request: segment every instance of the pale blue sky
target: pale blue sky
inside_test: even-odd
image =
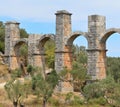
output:
[[[82,31],[87,31],[88,29],[88,15],[96,14],[106,16],[106,24],[107,28],[115,27],[116,28],[120,28],[120,0],[116,0],[112,1],[108,0],[1,0],[0,5],[0,21],[7,22],[5,21],[15,20],[21,23],[20,26],[21,28],[25,28],[28,33],[55,33],[55,17],[54,13],[58,10],[66,10],[72,13],[72,27],[73,31],[79,30]],[[112,35],[107,41],[107,47],[109,51],[107,52],[109,56],[120,56],[120,47],[119,49],[120,43],[120,35],[116,35],[114,36]],[[87,44],[85,39],[81,37],[79,38],[81,39],[77,39],[76,38],[75,43],[82,43],[82,45]]]

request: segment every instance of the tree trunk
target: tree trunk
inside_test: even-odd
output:
[[[43,107],[47,107],[46,104],[47,102],[45,97],[43,100]]]
[[[24,105],[20,104],[20,107],[26,107]]]
[[[13,102],[14,107],[17,107],[18,103],[17,102]]]

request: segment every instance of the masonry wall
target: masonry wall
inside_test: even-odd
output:
[[[106,72],[105,74],[106,68],[106,50],[103,50],[102,46],[101,48],[101,43],[100,39],[101,37],[104,33],[106,29],[105,18],[104,16],[94,15],[92,15],[88,17],[88,32],[89,36],[90,40],[89,38],[90,42],[89,47],[87,53],[88,51],[88,73],[92,78],[94,80],[98,79],[102,79],[106,77]]]
[[[92,80],[101,79],[105,78],[106,76],[106,49],[105,44],[101,43],[101,39],[106,31],[106,27],[105,18],[104,16],[94,15],[92,15],[88,17],[88,32],[86,32],[84,33],[88,35],[85,35],[89,42],[88,48],[87,53],[88,51],[88,62],[87,66],[88,70],[88,74],[92,77]],[[61,10],[63,11],[57,11],[56,16],[56,26],[55,43],[56,47],[55,54],[55,69],[59,74],[65,67],[69,70],[73,69],[72,68],[72,47],[71,43],[68,44],[67,42],[70,38],[72,33],[71,22],[71,13],[65,10]],[[19,27],[19,23],[15,22],[7,22],[5,26],[5,61],[8,65],[10,69],[14,69],[19,66],[17,59],[17,57],[14,52],[14,46],[15,42],[17,42],[21,41],[20,36]],[[40,67],[41,67],[43,71],[45,67],[45,61],[44,56],[45,56],[43,48],[43,45],[39,45],[43,43],[40,43],[40,37],[41,39],[43,35],[37,34],[30,34],[28,39],[27,45],[28,43],[28,64]],[[60,82],[59,87],[59,91],[67,91],[69,92],[73,91],[73,86],[68,82]],[[49,35],[47,35],[45,41],[44,42],[50,38]],[[78,37],[78,33],[74,33],[75,37]],[[71,77],[67,78],[70,79]],[[70,41],[73,42],[73,41],[74,40]]]
[[[17,22],[6,22],[5,25],[5,63],[7,63],[10,69],[14,69],[18,67],[17,58],[15,54],[14,53],[14,49],[13,44],[14,46],[14,41],[19,40],[20,36],[19,27],[19,23]]]
[[[30,65],[35,66],[42,67],[42,62],[40,53],[39,46],[36,45],[38,45],[38,41],[42,35],[38,34],[30,34],[28,40],[28,48],[29,46],[28,51],[28,61]]]
[[[62,11],[57,11],[56,16],[56,33],[55,42],[56,46],[55,55],[55,68],[57,72],[61,72],[59,71],[63,70],[64,67],[71,68],[72,57],[71,56],[71,49],[66,47],[66,44],[65,43],[72,31],[71,30],[71,13],[68,12],[64,10]]]

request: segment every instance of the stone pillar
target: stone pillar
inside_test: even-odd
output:
[[[72,47],[66,46],[65,42],[71,34],[71,13],[70,13],[65,10],[61,10],[63,11],[57,11],[56,16],[56,33],[55,42],[56,46],[55,55],[55,69],[57,72],[58,74],[65,66],[67,69],[71,69],[72,63],[72,55],[71,50],[70,48]],[[68,82],[60,82],[59,87],[59,91],[65,92],[69,92],[73,91],[73,86],[70,86],[72,85]]]
[[[67,38],[71,33],[71,13],[68,12],[64,10],[61,11],[57,11],[56,16],[56,34],[55,41],[56,45],[55,58],[55,68],[57,72],[61,71],[64,67],[68,67],[70,65],[65,64],[68,62],[66,62],[67,58],[69,61],[69,58],[67,57],[66,58],[65,60],[65,56],[68,56],[69,56],[68,54],[70,53],[69,48],[68,49],[65,45],[65,41]]]
[[[100,39],[103,33],[105,32],[106,28],[105,21],[105,17],[103,16],[96,15],[92,15],[88,17],[88,31],[90,39],[90,43],[88,49],[88,73],[92,78],[94,80],[98,79],[102,79],[106,77],[106,50],[104,46],[104,48],[101,46]]]
[[[42,59],[43,53],[41,51],[39,46],[37,46],[38,44],[38,40],[40,39],[41,35],[34,34],[30,34],[28,40],[28,54],[29,52],[28,59],[28,64],[34,66],[42,68]]]
[[[18,64],[17,63],[17,57],[15,56],[13,44],[14,44],[14,41],[18,40],[20,38],[19,23],[14,21],[12,22],[6,22],[5,25],[5,61],[7,65],[8,63],[9,69],[13,69],[17,68]]]

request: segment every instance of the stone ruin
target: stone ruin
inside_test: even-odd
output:
[[[114,33],[120,33],[120,29],[116,28],[114,28],[106,29],[106,21],[104,16],[96,15],[92,15],[88,16],[88,30],[87,32],[77,31],[73,32],[71,27],[71,16],[72,14],[65,10],[60,10],[62,11],[57,11],[57,13],[55,13],[56,17],[56,33],[54,34],[30,34],[28,38],[22,38],[21,40],[20,36],[19,23],[17,22],[6,22],[5,25],[5,55],[4,53],[5,59],[5,63],[8,64],[8,65],[10,69],[14,69],[19,67],[19,59],[17,53],[17,52],[19,48],[22,44],[27,44],[28,46],[28,64],[35,66],[37,66],[43,68],[45,62],[44,55],[45,57],[44,48],[44,44],[50,39],[54,41],[55,43],[56,48],[55,53],[55,69],[58,73],[65,67],[68,69],[72,69],[72,45],[74,40],[79,36],[84,36],[86,39],[88,44],[87,55],[88,53],[87,72],[92,78],[92,80],[100,79],[104,79],[106,76],[106,40]],[[59,90],[67,90],[71,92],[72,88],[62,88],[61,89],[62,85]]]

